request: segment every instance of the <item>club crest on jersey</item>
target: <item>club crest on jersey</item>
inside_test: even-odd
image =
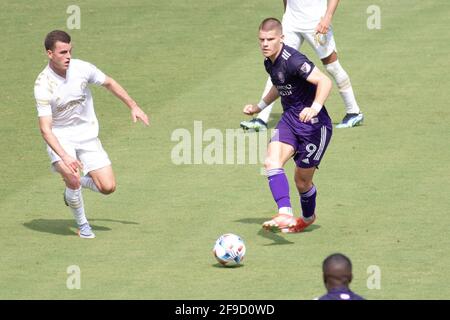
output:
[[[280,82],[283,83],[285,82],[285,78],[284,73],[280,71],[277,75]]]
[[[302,66],[301,65],[300,69],[303,73],[307,73],[311,70],[311,66],[306,62],[304,62]]]

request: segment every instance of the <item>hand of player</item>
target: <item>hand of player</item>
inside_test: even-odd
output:
[[[318,113],[315,109],[311,108],[304,108],[301,112],[299,116],[299,118],[301,122],[307,122],[311,120],[313,118],[318,115]]]
[[[82,164],[79,160],[74,158],[69,155],[65,155],[67,156],[63,156],[61,159],[66,166],[68,167],[71,172],[71,173],[75,174],[79,172],[77,171],[80,170],[83,168]]]
[[[316,33],[325,34],[327,34],[329,27],[331,23],[330,19],[322,17],[321,17],[320,21],[316,27]]]
[[[247,105],[246,104],[243,110],[243,113],[248,115],[252,115],[256,113],[258,113],[262,110],[256,105],[250,104]]]
[[[143,111],[140,107],[136,106],[131,109],[131,114],[133,122],[136,123],[138,119],[142,121],[145,125],[149,126],[149,122],[148,117]]]

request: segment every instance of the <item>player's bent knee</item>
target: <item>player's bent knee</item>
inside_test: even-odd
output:
[[[101,193],[107,195],[112,193],[116,190],[116,186],[115,183],[112,183],[108,184],[104,184],[102,185],[98,188]]]
[[[264,166],[266,170],[268,170],[277,168],[281,168],[282,166],[279,161],[277,161],[269,157],[267,157],[264,162]]]
[[[63,176],[63,178],[67,187],[74,190],[78,189],[81,187],[80,178],[78,175],[74,175],[70,174],[71,175],[67,175]]]
[[[303,181],[299,182],[296,181],[296,186],[299,191],[303,193],[304,192],[306,192],[311,188],[307,186],[309,185],[304,182]]]

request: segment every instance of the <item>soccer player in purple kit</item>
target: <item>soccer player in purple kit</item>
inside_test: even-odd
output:
[[[259,26],[259,42],[261,50],[265,58],[264,62],[266,70],[269,74],[273,85],[265,97],[257,104],[249,104],[244,107],[243,112],[249,115],[256,114],[281,96],[281,103],[283,107],[283,114],[276,127],[276,133],[269,143],[265,162],[265,166],[271,191],[278,208],[278,213],[270,220],[263,223],[263,229],[288,233],[300,232],[314,222],[317,192],[312,180],[316,168],[319,164],[324,154],[332,134],[332,123],[324,105],[332,87],[332,81],[324,74],[304,55],[283,43],[283,35],[281,22],[275,18],[266,18]],[[295,175],[295,182],[300,195],[302,214],[298,219],[294,217],[289,194],[289,184],[283,168],[285,164],[292,156],[296,164]]]
[[[346,256],[340,253],[336,253],[327,257],[323,262],[323,278],[324,284],[327,289],[327,293],[316,300],[364,300],[364,298],[356,294],[350,290],[349,285],[351,282],[353,277],[352,272],[352,265],[350,259]]]
[[[300,50],[303,43],[308,43],[322,63],[329,76],[334,79],[346,109],[346,114],[340,123],[336,125],[336,128],[349,128],[361,125],[364,119],[364,117],[356,100],[350,78],[346,71],[342,67],[338,58],[333,28],[331,23],[340,0],[283,0],[284,6],[284,12],[282,21],[284,37],[284,43],[293,48]],[[245,130],[252,129],[256,131],[267,129],[267,125],[274,103],[269,105],[253,119],[248,121],[242,121],[239,125]],[[272,85],[269,77],[266,84],[262,97],[264,97]]]

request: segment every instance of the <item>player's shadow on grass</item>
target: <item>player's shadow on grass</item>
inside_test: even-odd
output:
[[[298,234],[284,234],[280,232],[275,233],[270,231],[265,230],[261,228],[257,234],[265,238],[272,240],[273,242],[269,244],[266,244],[266,246],[273,245],[280,245],[293,244],[295,243],[285,237],[295,237],[303,233],[307,233],[319,228],[320,228],[320,225],[315,225],[313,224],[305,230]],[[267,218],[246,218],[244,219],[236,220],[236,222],[255,224],[261,226],[263,222],[267,220]]]
[[[23,223],[25,227],[35,231],[49,233],[59,235],[71,236],[76,235],[76,225],[73,219],[34,219],[29,222]],[[108,219],[90,219],[90,225],[94,231],[110,231],[111,228],[98,225],[94,222],[99,221],[112,222],[126,224],[137,224],[139,223],[128,221]]]

